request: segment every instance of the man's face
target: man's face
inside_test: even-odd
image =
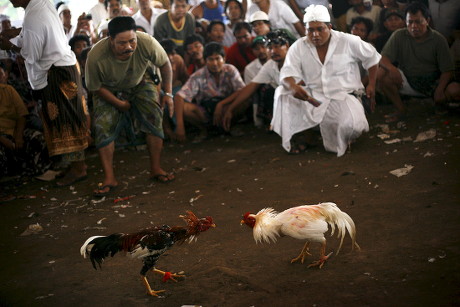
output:
[[[10,20],[6,19],[7,20],[3,20],[1,23],[1,30],[4,30],[11,29],[11,24]]]
[[[137,2],[139,9],[143,10],[147,9],[151,7],[151,3],[150,0],[139,0],[135,1]]]
[[[120,3],[116,0],[111,0],[108,2],[108,6],[107,8],[109,12],[110,19],[114,18],[115,17],[120,16],[121,12],[121,8]]]
[[[87,48],[88,46],[87,42],[83,40],[78,40],[80,41],[76,41],[73,47],[73,50],[76,56],[78,57],[80,56],[83,49]]]
[[[411,36],[417,39],[422,37],[427,33],[429,20],[426,19],[421,12],[422,11],[419,11],[415,14],[411,14],[413,13],[408,12],[406,18],[406,22],[408,30]]]
[[[171,13],[173,16],[173,17],[178,19],[183,17],[186,15],[188,6],[186,1],[184,0],[175,0],[171,6]]]
[[[273,43],[268,46],[269,50],[271,59],[276,62],[280,62],[284,60],[286,56],[288,50],[288,46],[286,44],[280,45],[282,44],[275,44]]]
[[[329,42],[330,35],[331,25],[328,26],[326,23],[322,22],[309,22],[307,25],[307,35],[309,40],[315,47],[319,47],[324,45]]]
[[[261,61],[263,62],[267,60],[268,58],[268,47],[263,44],[258,43],[251,49],[253,50],[253,54]]]
[[[405,27],[405,23],[403,19],[400,17],[396,15],[392,15],[386,19],[383,24],[386,29],[391,32],[393,32],[398,29],[403,28]]]
[[[231,1],[228,5],[227,7],[226,14],[230,20],[234,20],[239,19],[242,17],[242,13],[238,4],[233,1]]]
[[[358,36],[364,41],[367,41],[368,33],[368,31],[366,25],[363,23],[355,23],[351,29],[351,34]]]
[[[270,32],[270,27],[266,22],[262,21],[258,20],[260,21],[256,21],[252,22],[253,30],[258,36],[263,35],[268,35],[266,34]]]
[[[187,45],[186,50],[187,54],[191,57],[191,59],[195,61],[200,60],[204,57],[203,56],[204,46],[198,41],[196,41]]]
[[[209,33],[209,38],[210,40],[215,42],[222,43],[224,38],[225,30],[224,26],[223,26],[220,24],[215,24]]]
[[[251,42],[251,34],[246,30],[248,29],[241,29],[241,30],[235,33],[236,40],[238,45],[245,47],[249,46]]]
[[[216,74],[221,72],[225,61],[224,57],[223,57],[219,54],[213,54],[209,56],[208,56],[205,61],[206,61],[206,65],[208,69],[211,73]]]
[[[59,16],[61,20],[62,23],[65,24],[70,24],[71,20],[71,14],[70,10],[63,10],[60,14]]]
[[[134,31],[130,30],[131,31],[120,32],[122,33],[117,34],[114,38],[110,37],[110,41],[112,50],[116,58],[120,60],[126,60],[130,58],[135,50],[137,46],[137,37]]]

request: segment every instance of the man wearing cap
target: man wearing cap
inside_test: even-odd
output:
[[[113,169],[114,142],[121,132],[125,132],[134,145],[138,136],[145,135],[150,157],[150,180],[166,183],[174,180],[174,174],[165,172],[161,167],[160,162],[164,134],[162,127],[163,105],[168,104],[171,118],[173,112],[172,89],[172,70],[167,54],[158,42],[148,34],[136,31],[135,21],[131,17],[119,16],[111,20],[108,25],[109,37],[102,40],[95,45],[89,53],[85,70],[86,80],[88,90],[93,92],[95,137],[95,145],[99,152],[104,172],[104,180],[101,186],[94,192],[94,196],[101,197],[110,193],[118,184]],[[145,78],[145,72],[150,63],[160,68],[164,94],[160,100],[156,85],[149,79]]]
[[[386,43],[394,31],[405,27],[405,21],[403,17],[403,13],[398,10],[399,9],[393,8],[384,8],[382,11],[381,16],[383,16],[381,23],[382,27],[380,35],[376,38],[375,43],[376,50],[380,53]]]
[[[234,117],[246,109],[246,103],[251,95],[257,92],[256,103],[256,115],[257,120],[255,120],[256,126],[260,121],[260,126],[268,125],[272,119],[273,107],[273,98],[275,89],[279,86],[280,82],[279,75],[287,54],[289,47],[293,42],[285,32],[280,30],[276,30],[268,33],[264,40],[264,44],[268,47],[270,58],[261,68],[253,79],[239,92],[224,114],[223,119],[223,128],[229,132]]]
[[[88,130],[85,112],[87,107],[82,98],[83,89],[75,55],[71,50],[56,9],[52,5],[49,0],[10,0],[14,7],[21,7],[25,9],[24,21],[22,29],[10,29],[1,33],[2,40],[1,49],[10,50],[21,54],[25,61],[25,65],[29,82],[34,92],[34,99],[41,102],[41,114],[44,130],[44,134],[50,156],[60,156],[63,161],[71,164],[67,174],[57,182],[57,186],[67,186],[87,178],[84,150],[88,147]],[[17,36],[16,44],[12,44],[9,39]]]
[[[268,16],[265,12],[261,11],[256,11],[258,12],[253,13],[250,18],[250,23],[253,29],[254,33],[259,36],[267,35],[271,31],[276,29],[272,29],[270,21]],[[283,30],[289,36],[292,41],[294,41],[297,39],[288,29],[282,28],[284,29],[278,29],[279,30]]]
[[[287,151],[291,151],[291,139],[295,134],[306,131],[314,127],[319,126],[326,151],[336,152],[339,157],[345,153],[348,145],[369,128],[365,115],[363,106],[355,95],[364,92],[364,87],[361,82],[358,61],[369,71],[369,83],[365,89],[365,94],[375,105],[375,87],[378,64],[381,57],[371,45],[362,41],[359,37],[349,34],[332,30],[329,13],[326,7],[319,5],[311,5],[306,10],[304,20],[307,30],[307,37],[297,40],[290,48],[280,75],[282,86],[278,87],[275,94],[272,129],[282,137],[282,145]]]

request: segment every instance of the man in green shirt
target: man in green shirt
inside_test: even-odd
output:
[[[86,76],[87,88],[94,93],[94,110],[95,144],[100,156],[105,177],[101,187],[94,192],[95,196],[101,197],[111,192],[118,184],[114,174],[113,167],[114,142],[122,131],[133,138],[140,134],[145,135],[150,156],[150,165],[151,179],[164,183],[174,180],[174,175],[163,170],[160,165],[160,158],[163,142],[162,116],[164,104],[168,104],[171,117],[173,112],[172,89],[172,72],[170,63],[164,50],[154,38],[147,34],[135,31],[136,25],[131,17],[120,16],[111,20],[108,25],[109,37],[102,40],[94,46],[88,55],[85,72]],[[146,76],[146,69],[151,64],[158,66],[161,73],[164,94],[160,102],[156,84]]]
[[[405,117],[406,109],[401,99],[400,94],[419,97],[433,97],[436,104],[442,104],[460,99],[460,83],[453,81],[454,64],[451,57],[446,39],[438,32],[429,27],[430,17],[428,9],[422,4],[418,2],[414,2],[406,8],[406,28],[395,31],[382,50],[381,68],[379,78],[380,88],[388,99],[392,101],[396,108],[396,112],[387,116],[387,122],[395,122]],[[398,63],[396,67],[393,63]]]

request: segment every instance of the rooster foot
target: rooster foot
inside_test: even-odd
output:
[[[150,285],[146,277],[144,276],[142,276],[142,279],[146,288],[148,294],[152,296],[158,297],[159,296],[158,293],[161,293],[167,291],[165,290],[158,290],[156,291],[151,289]]]
[[[327,256],[321,256],[321,258],[319,260],[315,261],[309,265],[308,264],[308,268],[317,266],[321,269],[326,261],[333,253],[334,252],[330,252]]]
[[[184,272],[175,273],[167,272],[159,270],[155,268],[152,271],[161,275],[163,275],[162,281],[165,282],[168,280],[171,280],[175,282],[179,282],[174,278],[184,278],[187,276],[182,273]]]
[[[309,253],[309,242],[307,242],[304,246],[301,252],[297,257],[292,259],[291,262],[292,264],[300,259],[302,264],[304,263],[304,259],[306,255],[312,256],[311,255],[311,253]]]

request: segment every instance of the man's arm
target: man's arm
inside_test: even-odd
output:
[[[367,98],[369,98],[371,103],[370,107],[372,112],[374,112],[375,108],[375,89],[377,77],[377,73],[379,65],[378,64],[368,68],[368,70],[369,82],[366,88],[366,94]]]
[[[402,77],[397,67],[392,64],[389,58],[383,55],[379,63],[381,68],[387,73],[392,80],[400,86],[402,86],[402,81],[403,83]]]
[[[242,103],[247,101],[250,96],[259,88],[260,84],[254,82],[250,82],[249,84],[244,87],[227,98],[232,98],[228,101],[231,102],[223,117],[222,123],[224,130],[229,131],[231,126],[231,122],[234,114],[233,115],[234,110],[238,109]]]
[[[434,94],[434,99],[435,103],[443,103],[446,99],[445,91],[448,85],[452,79],[453,75],[452,71],[447,71],[449,72],[444,72],[440,74],[439,82]]]
[[[102,87],[97,90],[93,92],[103,99],[103,100],[111,104],[115,107],[121,111],[125,112],[125,111],[129,110],[130,106],[130,102],[126,100],[122,100],[118,98],[111,92],[107,89],[103,87]]]
[[[300,36],[300,37],[304,37],[306,32],[306,31],[305,27],[302,22],[299,21],[293,24],[296,30]]]
[[[173,74],[171,66],[170,61],[168,60],[160,68],[161,75],[162,79],[162,88],[164,92],[165,93],[161,99],[162,99],[162,103],[163,107],[166,103],[168,105],[169,113],[169,115],[172,119],[174,112],[174,104],[172,94],[172,76]]]
[[[185,101],[184,100],[180,95],[176,94],[174,98],[174,110],[176,118],[176,129],[175,131],[177,140],[181,142],[185,141],[185,129],[183,116],[184,110],[184,105]]]

